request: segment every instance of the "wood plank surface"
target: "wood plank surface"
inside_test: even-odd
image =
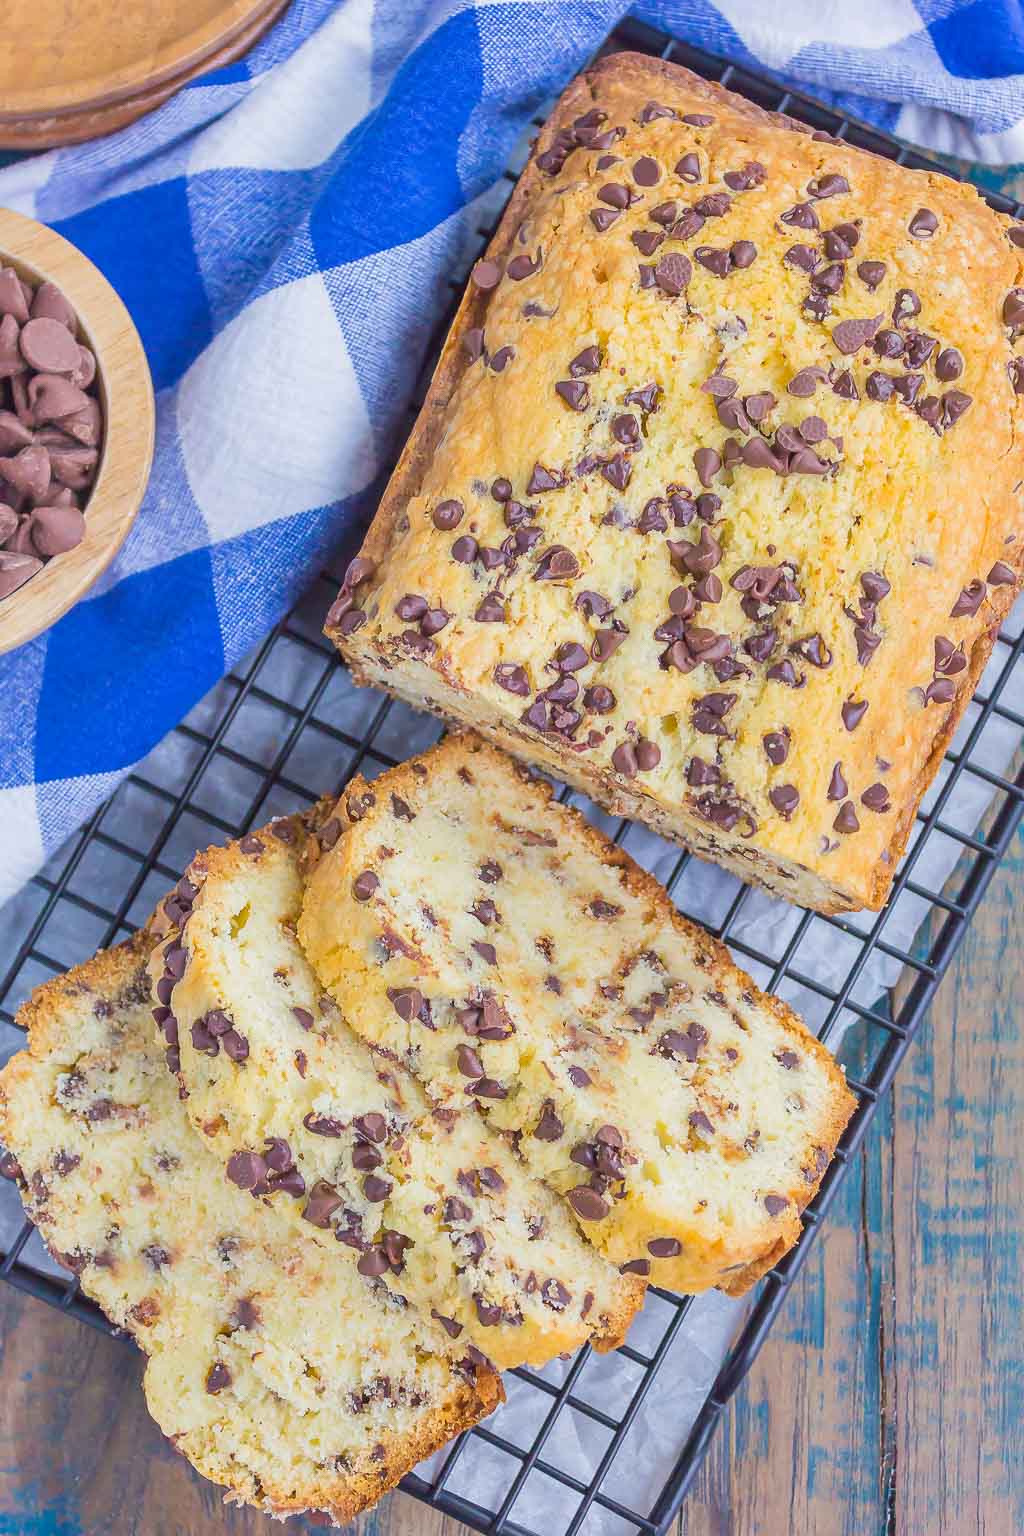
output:
[[[729,1410],[679,1522],[678,1536],[1016,1536],[1024,1529],[1024,1379],[1021,1312],[1024,1169],[1019,1151],[1024,1073],[1024,970],[1019,917],[1024,901],[1024,834],[1001,867],[916,1043],[791,1294],[781,1320]],[[145,1413],[138,1387],[142,1364],[136,1352],[0,1285],[0,1536],[270,1536],[282,1527],[252,1512],[233,1510],[168,1447]],[[398,1494],[352,1527],[375,1536],[455,1536],[458,1526]]]

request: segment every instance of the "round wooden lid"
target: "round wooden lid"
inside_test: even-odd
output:
[[[160,104],[196,74],[239,58],[284,10],[289,0],[132,0],[4,0],[4,43],[0,50],[0,148],[32,149],[82,141],[119,128]]]

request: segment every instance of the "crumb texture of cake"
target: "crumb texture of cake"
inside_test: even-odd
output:
[[[541,135],[485,258],[477,263],[416,427],[325,626],[360,679],[471,727],[628,815],[794,902],[826,911],[882,906],[916,814],[1020,584],[1024,464],[1019,433],[1024,376],[1024,231],[986,206],[975,189],[940,174],[910,170],[815,133],[664,62],[621,53],[602,60],[569,87]]]
[[[526,1170],[505,1137],[482,1117],[473,1098],[436,1108],[410,1072],[388,1055],[374,1055],[318,981],[295,936],[303,898],[303,859],[308,833],[326,818],[322,811],[277,822],[223,848],[211,848],[197,859],[157,917],[164,936],[149,960],[157,1022],[166,1034],[168,1058],[183,1085],[185,1111],[227,1179],[259,1204],[268,1202],[301,1239],[322,1244],[330,1262],[376,1278],[463,1344],[471,1344],[499,1369],[543,1364],[587,1342],[606,1350],[621,1343],[646,1290],[642,1276],[624,1275],[583,1238],[561,1200]],[[339,822],[328,819],[321,833],[329,842]]]
[[[340,837],[332,832],[306,887],[298,934],[317,976],[357,1031],[416,1075],[435,1104],[448,1111],[476,1101],[492,1126],[510,1134],[526,1167],[562,1197],[588,1239],[613,1262],[682,1292],[716,1286],[740,1293],[789,1249],[801,1232],[800,1213],[817,1188],[855,1104],[838,1065],[784,1003],[761,993],[715,940],[680,916],[660,885],[519,764],[473,735],[454,736],[372,782],[354,779],[337,807],[348,825]]]
[[[129,1331],[148,1356],[144,1384],[148,1407],[162,1430],[200,1473],[226,1488],[226,1498],[278,1515],[317,1510],[343,1522],[367,1507],[419,1461],[497,1406],[504,1396],[497,1375],[470,1359],[432,1322],[314,1244],[303,1242],[273,1202],[256,1201],[229,1183],[194,1134],[154,1031],[146,963],[152,939],[144,935],[39,988],[21,1012],[30,1044],[0,1072],[0,1138],[7,1149],[4,1164],[48,1247],[115,1324]]]

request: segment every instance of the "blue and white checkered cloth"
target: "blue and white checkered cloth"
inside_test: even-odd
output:
[[[351,545],[379,490],[418,364],[445,298],[445,276],[469,254],[478,202],[497,177],[530,115],[584,64],[627,5],[576,0],[298,0],[245,61],[206,75],[142,122],[96,144],[39,155],[0,172],[0,202],[54,225],[97,263],[124,297],[143,338],[158,394],[156,463],[143,508],[120,555],[94,590],[48,633],[0,661],[0,901],[19,886],[210,687],[291,605],[320,563]],[[1024,162],[1024,25],[1017,0],[717,0],[659,0],[632,8],[638,17],[755,68],[767,69],[903,136],[974,161]]]

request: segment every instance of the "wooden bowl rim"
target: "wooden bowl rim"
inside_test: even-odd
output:
[[[155,433],[155,407],[151,377],[140,339],[126,307],[110,283],[81,251],[51,228],[10,210],[0,208],[0,264],[13,266],[27,281],[53,280],[67,296],[78,316],[81,337],[96,355],[98,388],[104,409],[104,438],[97,476],[86,505],[86,536],[77,548],[52,559],[22,587],[0,601],[0,654],[20,646],[51,627],[92,586],[120,549],[140,507],[152,464]],[[96,514],[110,509],[101,532]]]
[[[255,22],[274,19],[274,10],[282,10],[289,0],[225,0],[218,13],[164,44],[156,44],[132,62],[101,75],[84,75],[77,80],[20,91],[0,85],[0,121],[46,116],[116,103],[123,97],[160,84],[176,76],[196,71],[208,56],[231,42],[236,33],[248,31]]]

